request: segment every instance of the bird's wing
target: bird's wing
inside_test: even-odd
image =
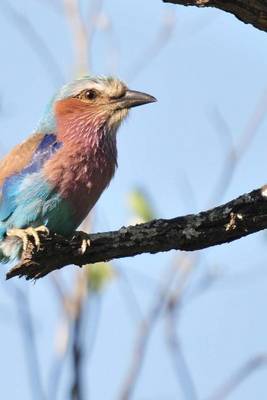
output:
[[[17,206],[16,197],[16,193],[19,187],[27,177],[28,175],[39,171],[43,165],[56,151],[61,145],[57,140],[56,135],[52,134],[48,134],[36,133],[27,140],[13,149],[0,163],[0,221],[5,221],[13,212]]]
[[[30,162],[35,151],[40,143],[44,137],[44,134],[40,133],[36,133],[31,136],[26,140],[22,143],[14,147],[7,155],[4,159],[0,161],[0,188],[1,188],[6,178],[7,178],[19,172],[27,166]]]

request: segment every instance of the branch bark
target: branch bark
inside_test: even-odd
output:
[[[173,3],[179,5],[189,6],[206,7],[214,7],[233,14],[240,20],[246,23],[252,24],[255,27],[263,31],[267,31],[267,4],[266,0],[206,0],[163,0],[164,2]]]
[[[123,227],[120,230],[89,235],[77,233],[70,239],[54,234],[48,237],[41,235],[41,246],[38,252],[31,240],[22,258],[21,262],[7,273],[7,279],[17,276],[29,279],[37,279],[43,277],[49,273],[70,264],[81,266],[85,264],[138,255],[144,253],[155,253],[172,250],[172,249],[190,251],[198,250],[236,240],[248,235],[267,228],[267,186],[247,193],[221,206],[197,214],[178,217],[169,220],[160,219],[141,224],[135,226]]]

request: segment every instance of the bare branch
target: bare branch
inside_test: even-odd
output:
[[[144,253],[156,253],[176,249],[190,251],[202,249],[216,245],[230,242],[267,228],[267,188],[264,187],[243,195],[223,205],[207,211],[166,220],[160,219],[133,226],[122,227],[121,230],[87,235],[78,232],[70,240],[53,233],[50,237],[41,236],[41,247],[39,251],[35,249],[33,243],[29,241],[28,247],[22,258],[21,262],[7,273],[7,279],[17,276],[24,276],[28,279],[38,279],[55,270],[71,264],[81,266],[86,264],[133,256]]]
[[[178,5],[202,7],[214,7],[230,13],[236,16],[237,18],[245,23],[248,23],[261,30],[267,31],[267,4],[265,0],[241,0],[237,1],[233,0],[163,0],[164,2],[173,3]]]

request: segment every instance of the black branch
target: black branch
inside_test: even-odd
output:
[[[91,234],[77,233],[70,239],[54,234],[50,236],[41,236],[41,246],[38,251],[33,243],[29,242],[28,248],[22,256],[21,262],[7,273],[7,279],[17,276],[29,279],[38,279],[53,271],[68,265],[76,265],[81,266],[88,264],[120,258],[129,257],[145,253],[155,253],[167,251],[174,249],[188,251],[194,251],[233,241],[266,228],[267,224],[267,186],[243,195],[221,206],[197,214],[178,217],[171,219],[160,219],[133,226],[123,227],[119,231]]]
[[[224,11],[231,13],[244,23],[248,23],[261,30],[267,31],[267,4],[266,0],[206,0],[163,0],[164,2],[173,3],[178,5],[204,7],[215,7]]]

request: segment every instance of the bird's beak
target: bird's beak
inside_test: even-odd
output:
[[[117,103],[120,109],[125,108],[130,108],[142,105],[149,103],[156,102],[157,100],[156,98],[148,94],[142,92],[131,90],[127,90],[124,96],[117,100]]]

